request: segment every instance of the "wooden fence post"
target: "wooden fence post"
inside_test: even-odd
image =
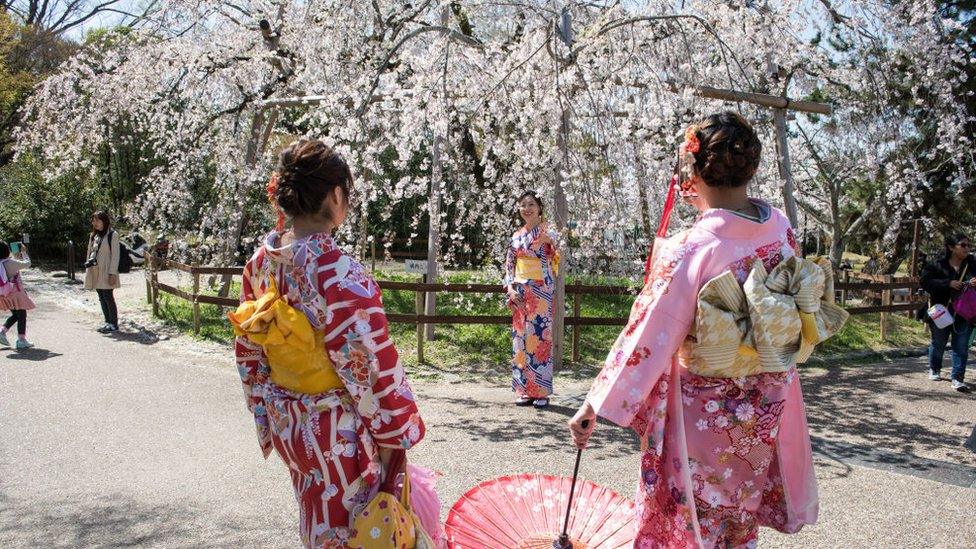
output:
[[[574,372],[574,376],[579,374],[580,348],[581,326],[580,327],[579,322],[581,307],[581,295],[578,293],[573,293],[573,314],[574,322],[572,336],[572,356]]]
[[[193,280],[192,300],[193,308],[193,318],[194,334],[199,335],[201,322],[200,313],[200,305],[198,300],[198,296],[200,287],[200,276],[195,268],[199,265],[194,261],[192,272]]]
[[[416,324],[417,342],[417,349],[418,363],[422,364],[425,362],[424,353],[424,324],[418,320]],[[415,309],[418,317],[424,315],[425,295],[426,293],[418,290],[416,293],[416,305]]]
[[[151,279],[152,285],[152,304],[154,317],[159,317],[159,299],[158,276],[158,270],[159,264],[156,263],[155,257],[153,260],[153,267]]]
[[[845,286],[845,288],[841,290],[841,294],[840,303],[841,307],[846,307],[847,305],[848,292]],[[850,280],[850,271],[845,268],[842,272],[842,282],[846,285]]]
[[[882,302],[882,306],[887,307],[891,306],[892,302],[892,291],[890,287],[892,283],[892,275],[884,275],[884,283],[890,286],[882,290],[881,298]],[[881,340],[884,341],[888,340],[890,313],[885,311],[880,314],[880,322]]]
[[[152,271],[152,257],[147,253],[145,257],[145,272],[146,292],[146,296],[147,304],[152,304],[152,285],[151,281]]]

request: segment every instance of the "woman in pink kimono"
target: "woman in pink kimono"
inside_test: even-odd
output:
[[[261,450],[266,459],[274,449],[288,468],[300,511],[300,537],[306,548],[348,548],[355,536],[354,519],[377,493],[384,476],[396,453],[410,449],[424,437],[425,428],[390,334],[378,286],[361,264],[344,253],[330,235],[344,220],[352,191],[352,176],[344,159],[319,140],[299,142],[283,151],[268,194],[293,223],[287,231],[281,218],[278,229],[270,233],[244,268],[240,308],[229,315],[237,334],[235,354],[247,406],[254,418]]]
[[[818,501],[808,432],[796,364],[808,357],[813,345],[841,325],[847,314],[824,299],[831,293],[829,274],[815,263],[795,258],[797,248],[791,225],[782,212],[746,195],[746,187],[759,166],[761,145],[753,128],[736,113],[715,114],[689,129],[679,152],[683,194],[694,197],[701,214],[691,228],[658,244],[645,286],[633,305],[628,324],[611,350],[583,405],[569,423],[575,445],[585,447],[599,416],[636,431],[641,442],[637,548],[755,547],[760,525],[791,533],[817,520]]]

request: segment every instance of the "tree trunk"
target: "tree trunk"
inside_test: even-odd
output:
[[[838,268],[843,261],[843,254],[846,249],[846,238],[836,236],[841,231],[835,231],[831,239],[831,243],[829,253],[829,258],[835,268]]]

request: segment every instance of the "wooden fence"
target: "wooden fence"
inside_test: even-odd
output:
[[[913,314],[926,302],[914,298],[919,285],[916,279],[898,278],[887,275],[868,275],[846,271],[839,274],[840,280],[835,286],[840,303],[853,315],[880,313],[880,329],[882,339],[888,338],[891,313],[902,312]],[[159,292],[167,293],[192,302],[194,334],[200,331],[200,304],[210,304],[225,307],[237,307],[237,296],[224,298],[200,293],[201,276],[241,276],[243,267],[218,267],[187,265],[175,261],[147,257],[146,283],[147,287],[147,302],[152,303],[154,315],[159,316]],[[506,325],[511,323],[511,315],[425,315],[424,308],[427,293],[455,292],[459,293],[504,294],[505,290],[499,284],[460,284],[384,281],[379,279],[378,284],[383,290],[402,290],[415,292],[415,314],[387,313],[388,322],[416,324],[418,361],[424,362],[424,329],[426,324],[493,324]],[[565,325],[572,327],[572,355],[574,363],[579,361],[581,329],[586,326],[624,326],[627,321],[627,317],[581,317],[581,297],[585,295],[609,296],[635,294],[637,290],[624,286],[602,286],[566,284],[567,299],[572,299],[572,313],[565,318]],[[174,269],[192,276],[192,288],[190,292],[159,282],[158,273],[164,269]],[[847,306],[859,293],[863,299],[880,301],[880,305]],[[897,290],[903,290],[908,299],[896,300]]]

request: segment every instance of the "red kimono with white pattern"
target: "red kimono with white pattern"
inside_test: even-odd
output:
[[[304,312],[314,328],[325,335],[325,347],[345,387],[315,395],[291,392],[273,383],[263,348],[243,337],[236,338],[235,353],[248,408],[254,415],[259,443],[266,458],[273,448],[289,468],[295,493],[300,505],[300,536],[305,547],[346,547],[353,518],[377,492],[382,474],[378,448],[409,449],[424,437],[424,425],[389,333],[379,288],[360,264],[342,252],[327,234],[316,234],[279,247],[280,235],[272,232],[244,268],[241,301],[258,299],[270,285],[271,274],[291,306]]]

